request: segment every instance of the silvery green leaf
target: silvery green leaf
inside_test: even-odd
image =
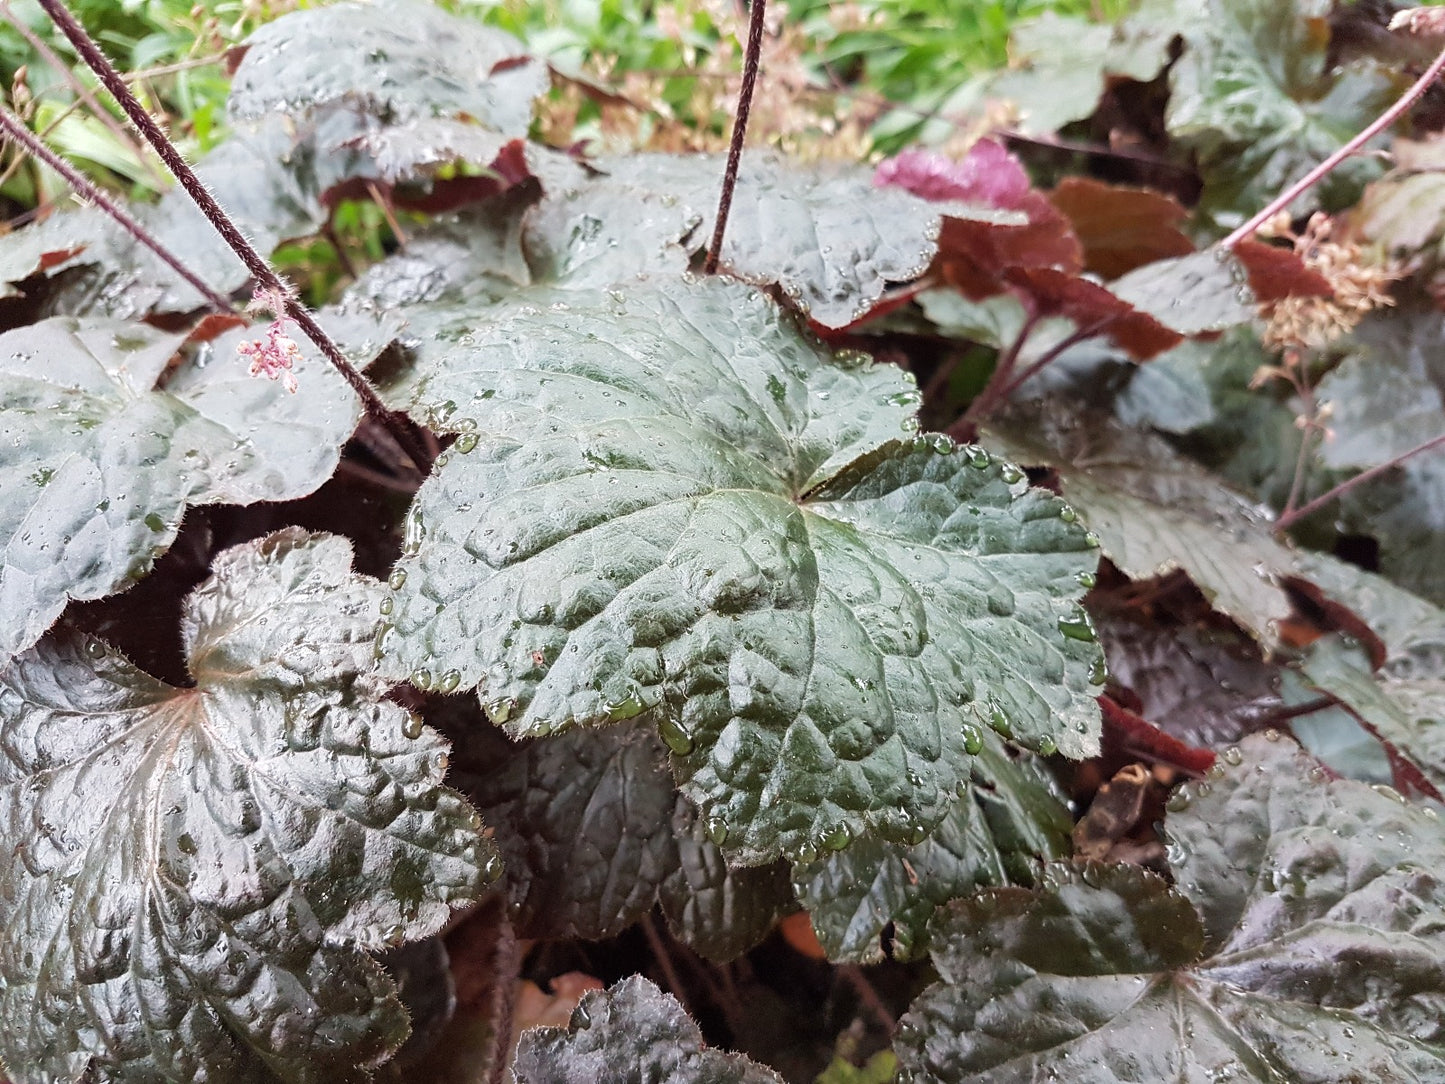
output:
[[[351,572],[349,543],[292,528],[220,554],[211,577],[186,601],[181,622],[194,686],[176,689],[150,677],[98,641],[75,633],[48,637],[0,671],[0,826],[16,858],[0,871],[0,1054],[16,1080],[71,1080],[86,1066],[108,1081],[360,1080],[405,1038],[407,1021],[381,968],[364,952],[431,934],[497,870],[473,810],[439,782],[446,767],[446,743],[382,696],[385,688],[370,675],[370,634],[381,585]]]

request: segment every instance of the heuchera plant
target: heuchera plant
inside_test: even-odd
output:
[[[914,150],[873,168],[741,151],[747,89],[731,155],[584,155],[527,138],[548,70],[512,37],[417,0],[347,2],[279,17],[248,41],[231,84],[231,136],[191,171],[58,0],[41,3],[182,180],[156,204],[63,211],[0,239],[0,269],[16,302],[0,340],[0,841],[0,1058],[13,1081],[499,1079],[560,1080],[776,1081],[772,1068],[710,1048],[679,1002],[639,975],[581,998],[567,1027],[512,1033],[523,940],[614,939],[639,923],[676,994],[667,942],[696,959],[735,960],[801,906],[815,950],[888,1015],[858,964],[912,962],[890,1055],[863,1072],[916,1080],[1445,1080],[1445,898],[1439,883],[1441,757],[1419,719],[1439,717],[1443,620],[1431,603],[1274,534],[1269,516],[1163,437],[1204,427],[1166,389],[1223,370],[1241,331],[1287,302],[1296,322],[1340,293],[1309,232],[1266,244],[1254,230],[1311,186],[1306,179],[1212,251],[1196,252],[1172,198],[1078,178],[1044,194],[1001,143],[982,139],[962,161]],[[1291,672],[1297,702],[1346,706],[1383,743],[1398,792],[1334,776],[1275,731],[1232,745],[1252,724],[1166,734],[1151,723],[1150,670],[1109,601],[1172,571],[1258,673],[1266,652],[1302,647],[1301,612],[1328,630]],[[363,191],[410,217],[406,239],[313,314],[265,260],[283,242],[315,234]],[[1198,100],[1278,19],[1294,35],[1317,7],[1218,0],[1226,21],[1184,38],[1169,113],[1209,174],[1226,168],[1221,120]],[[933,362],[926,390],[889,353],[909,335],[993,352],[965,410],[948,390],[959,356]],[[1254,148],[1240,180],[1241,199],[1297,179],[1291,156],[1327,142],[1316,102],[1297,119],[1315,143]],[[1147,4],[1127,62],[1149,79],[1166,63]],[[1289,524],[1354,486],[1353,481],[1286,506]],[[1324,81],[1323,69],[1285,73],[1279,98]],[[1097,41],[1098,96],[1123,44]],[[47,151],[7,113],[2,127],[39,156]],[[1124,670],[1110,684],[1096,616]],[[1112,766],[1091,788],[1068,763]],[[1119,773],[1132,757],[1174,774]]]

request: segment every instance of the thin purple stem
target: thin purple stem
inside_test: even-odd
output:
[[[1343,161],[1354,154],[1367,142],[1397,120],[1412,104],[1426,92],[1445,68],[1445,50],[1442,51],[1418,80],[1392,105],[1373,122],[1281,194],[1262,210],[1219,243],[1223,249],[1230,249],[1249,237],[1279,212],[1287,208],[1295,199],[1329,174]]]
[[[128,213],[106,195],[92,182],[47,146],[17,117],[9,111],[0,107],[0,128],[6,136],[57,173],[78,193],[108,215],[140,243],[144,245],[195,289],[218,311],[233,311],[232,302],[211,288],[148,232]]]
[[[320,327],[308,310],[295,299],[291,290],[221,208],[95,42],[60,0],[38,0],[40,5],[88,65],[219,234],[248,268],[256,282],[286,298],[286,315],[292,318],[360,397],[366,409],[384,423],[420,468],[427,462],[424,450],[409,428],[404,418],[388,409],[365,378],[351,365],[335,342]]]
[[[1046,351],[1010,380],[1001,390],[998,397],[1000,401],[1008,399],[1026,383],[1069,349],[1078,344],[1100,335],[1115,319],[1111,317],[1096,322],[1088,327],[1077,329]]]
[[[766,0],[751,0],[744,66],[737,110],[713,234],[703,269],[708,274],[717,273],[727,221],[730,213],[750,111],[751,103],[759,69]]]
[[[1276,531],[1287,530],[1298,522],[1354,488],[1393,469],[1412,457],[1445,445],[1445,433],[1411,449],[1383,463],[1369,469],[1335,486],[1298,508],[1281,515],[1275,522]]]
[[[1037,324],[1041,315],[1030,309],[1015,339],[998,361],[993,374],[981,392],[970,404],[962,416],[949,427],[947,435],[960,443],[970,443],[976,438],[978,421],[992,411],[1011,381],[1019,355]]]

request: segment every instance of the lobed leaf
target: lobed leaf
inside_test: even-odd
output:
[[[679,939],[711,959],[730,960],[763,940],[779,913],[795,907],[785,866],[730,869],[720,850],[679,794],[667,765],[667,750],[650,721],[624,723],[597,730],[577,729],[543,739],[513,743],[477,718],[458,719],[451,730],[469,734],[459,756],[458,783],[484,816],[505,863],[511,920],[520,936],[539,940],[612,938],[650,913],[660,901]]]
[[[1018,461],[1057,468],[1063,497],[1077,507],[1100,539],[1103,553],[1130,578],[1147,578],[1182,568],[1215,606],[1267,643],[1276,638],[1273,622],[1289,613],[1289,603],[1276,577],[1293,569],[1294,551],[1273,538],[1267,514],[1221,484],[1215,476],[1176,453],[1161,437],[1125,429],[1115,421],[1093,413],[1081,412],[1056,399],[1014,408],[987,425],[986,438]]]
[[[1189,786],[1172,801],[1166,827],[1177,888],[1137,866],[1054,866],[1038,890],[996,889],[955,905],[938,926],[933,957],[943,980],[923,993],[902,1022],[895,1048],[906,1073],[936,1081],[1031,1081],[1054,1075],[1084,1084],[1137,1080],[1338,1081],[1343,1076],[1426,1082],[1445,1073],[1445,1032],[1440,1021],[1445,892],[1434,873],[1445,854],[1439,821],[1400,801],[1353,781],[1331,781],[1291,744],[1257,735],[1223,758],[1216,777]]]
[[[909,281],[922,274],[932,261],[945,216],[1002,225],[1023,223],[1022,214],[966,203],[933,204],[895,187],[875,188],[869,169],[831,164],[808,166],[788,162],[775,155],[753,153],[743,159],[721,254],[721,264],[738,279],[757,284],[778,284],[793,303],[817,323],[834,329],[861,319],[881,295],[887,283]],[[722,156],[642,154],[598,160],[595,165],[607,174],[599,182],[617,220],[612,232],[631,233],[638,216],[630,209],[641,202],[648,223],[657,223],[662,231],[649,241],[665,251],[684,243],[688,252],[701,252],[710,240],[723,164]],[[680,219],[687,227],[679,237],[676,224]]]
[[[381,696],[384,689],[368,675],[368,639],[380,585],[349,571],[349,543],[292,528],[218,556],[213,576],[190,596],[181,618],[194,687],[176,689],[147,676],[94,640],[74,633],[48,638],[0,671],[0,822],[17,858],[0,873],[0,1053],[25,1080],[73,1080],[85,1069],[114,1080],[279,1079],[291,1081],[355,1080],[397,1048],[408,1026],[390,982],[364,951],[432,933],[496,871],[473,810],[438,782],[446,764],[445,744]]]
[[[12,616],[0,637],[0,651],[10,656],[32,645],[61,612],[67,600],[100,598],[139,577],[173,541],[187,506],[291,499],[312,492],[332,474],[360,413],[355,394],[307,343],[295,370],[306,394],[291,397],[278,384],[249,377],[234,344],[255,329],[233,331],[213,344],[218,361],[181,366],[162,388],[155,386],[186,336],[163,333],[145,325],[60,317],[0,335],[0,602]],[[366,328],[332,322],[332,327],[357,341],[362,353],[379,351],[383,341],[365,341]]]
[[[1368,125],[1396,96],[1392,74],[1385,65],[1364,61],[1332,69],[1328,58],[1329,34],[1319,32],[1332,7],[1328,0],[1170,0],[1175,22],[1186,44],[1181,58],[1169,68],[1170,95],[1165,120],[1171,137],[1195,153],[1204,180],[1203,209],[1231,223],[1262,206]],[[1366,159],[1356,157],[1297,202],[1296,214],[1322,200],[1335,204],[1347,202],[1379,167]]]
[[[1029,135],[1046,135],[1093,114],[1111,77],[1150,81],[1168,64],[1171,42],[1177,31],[1177,17],[1160,21],[1147,10],[1143,15],[1122,20],[1113,27],[1050,12],[1016,26],[1010,37],[1010,69],[994,77],[988,85],[988,96],[1010,102],[1019,113],[1019,129]]]
[[[479,324],[449,352],[429,359],[413,383],[412,411],[459,435],[453,453],[417,495],[378,646],[383,673],[444,690],[477,688],[493,719],[522,736],[655,713],[686,794],[721,825],[734,858],[750,863],[807,852],[837,830],[905,840],[940,821],[956,788],[968,781],[977,727],[992,725],[1029,746],[1079,756],[1096,749],[1097,709],[1089,688],[1098,653],[1077,599],[1094,561],[1086,534],[1050,495],[1028,489],[1019,470],[940,438],[912,438],[917,390],[898,370],[831,356],[756,292],[713,279],[703,283],[642,283],[598,297],[572,292]]]
[[[1043,862],[1067,855],[1072,821],[1053,780],[1037,761],[1011,759],[1000,738],[983,731],[970,787],[928,837],[911,846],[864,838],[841,852],[794,868],[794,885],[829,960],[874,964],[883,958],[882,934],[892,926],[892,959],[907,960],[921,956],[928,946],[928,926],[937,906],[983,886],[1031,882]]]
[[[228,107],[232,119],[245,120],[280,111],[299,118],[314,110],[341,106],[373,116],[390,126],[434,118],[463,116],[511,138],[524,137],[531,120],[533,100],[546,88],[546,71],[511,35],[416,0],[377,0],[366,3],[349,2],[293,12],[261,27],[248,39],[246,52],[234,73]]]
[[[741,1055],[719,1052],[704,1045],[701,1031],[674,999],[640,976],[633,976],[602,992],[587,993],[577,1007],[568,1028],[536,1028],[521,1034],[513,1071],[519,1084],[593,1084],[600,1079],[622,1084],[667,1081],[671,1084],[781,1084],[781,1077]]]

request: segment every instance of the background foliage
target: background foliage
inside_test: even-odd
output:
[[[0,876],[0,1055],[12,1080],[808,1080],[1439,1079],[1442,1067],[1439,858],[1445,765],[1445,477],[1441,465],[1441,91],[1228,252],[1217,242],[1375,117],[1432,59],[1445,37],[1389,28],[1397,4],[1235,0],[775,5],[720,276],[702,276],[737,94],[745,12],[723,3],[149,3],[74,6],[244,231],[280,266],[407,429],[387,429],[306,342],[297,347],[297,394],[243,372],[240,345],[291,326],[217,311],[57,177],[9,146],[0,191],[0,596],[10,604],[0,681],[0,832],[14,860]],[[0,35],[7,105],[242,310],[247,274],[126,128],[36,5],[12,4]]]

